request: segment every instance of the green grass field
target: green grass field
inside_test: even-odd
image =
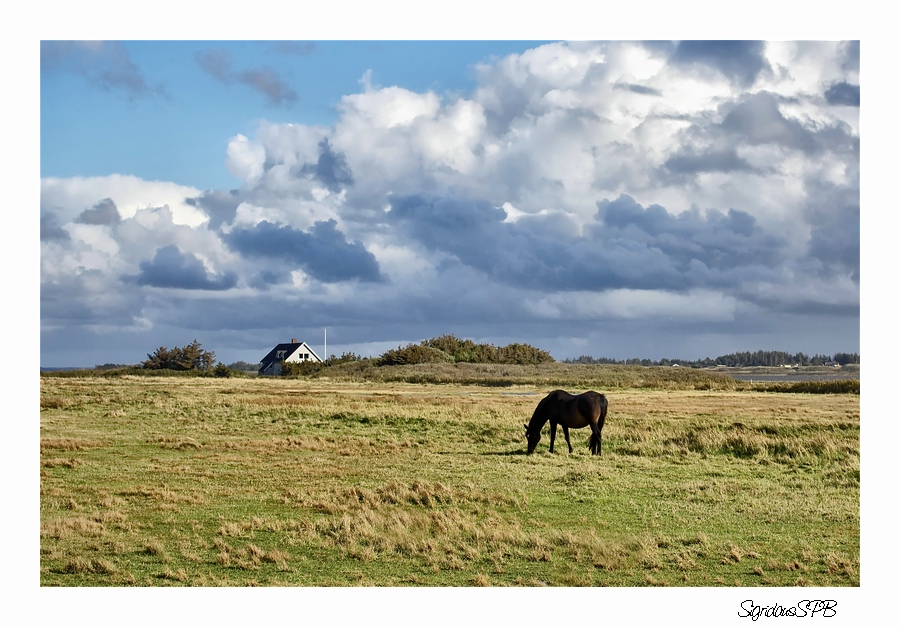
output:
[[[772,393],[683,372],[640,386],[621,369],[593,367],[594,376],[565,382],[618,384],[592,387],[608,395],[609,409],[601,458],[589,456],[586,430],[572,432],[575,452],[569,456],[560,433],[556,454],[548,454],[548,426],[534,456],[525,456],[524,423],[553,383],[501,368],[482,381],[437,384],[384,380],[151,377],[41,377],[41,584],[47,586],[293,585],[316,586],[738,586],[858,586],[860,534],[859,394]]]

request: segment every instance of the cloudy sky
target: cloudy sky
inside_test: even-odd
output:
[[[562,359],[582,355],[690,359],[758,349],[824,353],[860,351],[860,46],[858,42],[577,41],[377,42],[304,41],[84,42],[44,40],[40,52],[40,320],[41,366],[89,366],[106,362],[137,363],[158,346],[183,345],[196,338],[223,361],[258,361],[275,343],[299,337],[320,351],[326,326],[329,353],[381,354],[385,349],[446,333],[492,343],[529,342]]]

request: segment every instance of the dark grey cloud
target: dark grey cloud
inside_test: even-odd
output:
[[[841,50],[843,54],[842,69],[849,72],[858,72],[860,68],[860,44],[859,40],[854,40],[841,43]]]
[[[195,54],[195,59],[202,69],[218,80],[228,83],[232,80],[231,75],[231,55],[227,50],[221,49],[212,49],[204,51],[200,51]]]
[[[663,166],[670,174],[692,176],[702,172],[755,172],[759,171],[737,154],[733,147],[726,149],[711,149],[704,152],[695,152],[691,149],[686,149],[672,155],[664,162]]]
[[[818,155],[828,152],[843,156],[853,162],[859,160],[859,136],[854,136],[848,124],[837,121],[831,124],[806,127],[799,120],[785,117],[778,108],[780,98],[768,92],[760,92],[743,96],[735,102],[723,104],[719,108],[720,114],[724,114],[721,124],[711,127],[712,135],[725,141],[742,142],[751,145],[775,144],[811,155]]]
[[[742,96],[738,101],[724,104],[718,108],[723,122],[704,129],[694,126],[690,133],[733,143],[743,143],[753,146],[774,144],[811,155],[829,151],[848,154],[856,160],[859,155],[859,138],[852,135],[849,125],[839,122],[824,126],[806,127],[798,120],[784,117],[778,107],[780,98],[766,91]]]
[[[85,224],[98,225],[112,225],[119,224],[122,219],[113,200],[109,198],[105,198],[97,203],[90,209],[86,209],[76,218],[76,222]]]
[[[780,160],[774,160],[771,165],[761,166],[752,164],[739,155],[738,148],[771,145],[804,153],[809,157],[817,158],[828,153],[841,158],[851,167],[859,161],[859,138],[846,123],[836,120],[829,124],[805,125],[797,119],[785,117],[779,107],[786,99],[765,91],[751,94],[745,94],[718,106],[718,122],[711,116],[696,116],[687,120],[691,122],[690,126],[679,133],[680,147],[668,156],[655,173],[658,182],[667,185],[676,185],[696,181],[696,173],[717,172],[731,174],[742,173],[764,176],[780,172]]]
[[[152,261],[144,261],[139,264],[140,273],[133,277],[123,277],[127,280],[135,282],[139,285],[168,288],[174,288],[194,290],[211,290],[218,291],[231,289],[237,282],[237,275],[230,271],[217,276],[209,273],[200,259],[190,253],[183,253],[175,244],[158,249]]]
[[[778,144],[808,153],[815,152],[818,148],[815,135],[796,120],[789,120],[782,115],[778,107],[778,100],[772,93],[760,92],[742,97],[738,102],[721,106],[720,110],[727,111],[719,128],[729,134],[737,135],[751,145],[770,144]]]
[[[142,71],[132,61],[124,46],[118,42],[52,41],[41,41],[41,72],[66,71],[81,75],[88,84],[109,91],[121,91],[130,99],[154,95],[165,95],[165,90],[161,87],[150,88]]]
[[[297,93],[284,83],[275,71],[268,67],[235,71],[231,69],[232,60],[228,51],[219,49],[196,52],[195,59],[202,69],[218,80],[226,84],[241,83],[263,94],[267,97],[270,104],[275,105],[292,102],[298,99]]]
[[[636,84],[626,83],[617,83],[613,85],[614,89],[624,90],[643,95],[661,96],[663,94],[660,90],[653,88]]]
[[[109,279],[103,271],[95,269],[83,269],[62,278],[55,278],[51,280],[42,280],[40,289],[41,319],[42,323],[50,326],[87,326],[91,325],[128,326],[132,325],[147,302],[140,289],[128,284],[118,284],[114,290],[109,288]]]
[[[348,242],[344,234],[337,229],[337,223],[333,220],[316,222],[308,232],[296,229],[288,225],[277,225],[264,221],[251,228],[236,228],[223,237],[229,247],[243,255],[265,259],[279,259],[305,271],[320,281],[328,283],[352,280],[364,282],[382,282],[386,280],[381,273],[376,258],[358,241]]]
[[[695,261],[712,270],[733,270],[744,266],[759,267],[774,267],[784,262],[786,254],[786,240],[763,229],[751,214],[730,208],[727,213],[716,210],[708,210],[702,214],[696,207],[675,216],[657,204],[645,208],[628,195],[621,195],[615,201],[605,200],[598,202],[597,220],[603,225],[594,229],[595,237],[608,240],[625,239],[661,251],[679,271],[687,273],[696,268]]]
[[[825,97],[828,104],[835,105],[842,105],[860,107],[860,89],[859,85],[855,85],[842,81],[832,84],[825,92]]]
[[[316,164],[305,164],[301,170],[301,174],[310,174],[322,183],[326,188],[335,193],[339,193],[343,188],[353,185],[353,174],[345,156],[342,152],[333,150],[327,138],[324,138],[319,144],[319,156]]]
[[[289,271],[284,269],[264,269],[249,278],[248,283],[251,287],[262,290],[268,290],[274,285],[289,283],[291,280],[291,275]]]
[[[217,229],[224,223],[230,223],[235,217],[237,208],[243,200],[241,193],[236,190],[227,191],[217,190],[206,190],[198,197],[185,199],[186,203],[203,211],[210,219],[208,226],[213,230]]]
[[[275,50],[281,54],[301,56],[307,56],[316,52],[318,48],[314,42],[286,41],[275,42]]]
[[[58,226],[56,215],[50,212],[42,211],[40,215],[40,241],[46,241],[55,240],[66,241],[70,240],[70,236],[67,231]]]
[[[842,186],[819,180],[806,181],[806,185],[809,195],[804,214],[811,230],[807,258],[815,260],[823,275],[848,275],[858,284],[860,277],[860,200],[858,178],[850,183]]]
[[[727,290],[745,281],[774,274],[776,266],[784,262],[787,252],[785,238],[766,232],[751,214],[733,209],[726,211],[692,209],[675,217],[657,204],[645,208],[628,195],[597,203],[596,221],[585,226],[582,233],[566,215],[525,216],[514,222],[505,221],[506,213],[486,202],[421,194],[391,197],[389,219],[396,228],[428,250],[446,253],[465,265],[483,273],[494,282],[510,286],[549,291],[618,289],[616,288],[679,290],[708,287]]]
[[[733,82],[745,87],[752,85],[760,72],[769,68],[768,64],[764,57],[764,43],[760,41],[724,41],[705,40],[701,41],[680,41],[669,59],[670,63],[681,65],[701,65],[710,67],[720,72]]]
[[[531,289],[568,290],[597,290],[626,287],[680,289],[688,287],[688,283],[659,250],[652,250],[643,243],[625,239],[616,239],[601,243],[579,235],[577,228],[565,215],[554,215],[523,218],[516,222],[504,222],[507,213],[486,202],[419,194],[391,199],[390,221],[429,250],[438,250],[454,256],[462,263],[480,271],[498,283]]]
[[[275,71],[270,68],[257,69],[245,70],[237,73],[236,77],[238,82],[245,84],[267,96],[271,104],[275,105],[279,105],[285,102],[297,101],[298,97],[297,93],[288,87],[279,77]]]

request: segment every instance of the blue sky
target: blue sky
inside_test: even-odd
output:
[[[328,327],[329,351],[369,354],[444,333],[500,344],[529,341],[557,357],[704,357],[757,349],[828,353],[860,350],[860,45],[853,41],[458,42],[334,41],[45,42],[41,44],[41,364],[48,367],[138,362],[159,345],[184,345],[195,338],[225,361],[256,361],[276,343],[297,336],[319,350],[323,327]]]

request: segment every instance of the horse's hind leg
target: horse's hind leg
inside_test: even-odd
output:
[[[569,453],[571,454],[573,453],[573,449],[569,438],[569,431],[567,426],[563,425],[562,426],[562,427],[566,442],[568,446]]]
[[[555,421],[551,421],[550,432],[550,441],[549,452],[552,453],[554,452],[554,445],[556,434],[557,424]]]

